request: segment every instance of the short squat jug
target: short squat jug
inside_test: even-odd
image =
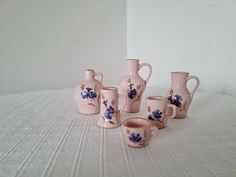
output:
[[[102,81],[103,77],[102,73],[98,72],[96,72],[92,69],[86,69],[84,75],[84,81],[76,86],[74,93],[74,98],[77,105],[77,107],[80,113],[85,114],[95,114],[99,113],[100,109],[100,89],[103,88]],[[96,76],[100,76],[100,78],[96,80]]]

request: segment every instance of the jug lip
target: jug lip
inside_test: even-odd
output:
[[[133,59],[126,59],[126,61],[138,61],[140,60],[135,58]]]
[[[94,69],[88,68],[89,69],[85,69],[85,71],[94,71]]]

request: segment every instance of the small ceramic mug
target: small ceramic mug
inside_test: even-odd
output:
[[[104,128],[113,128],[117,127],[121,125],[121,122],[120,117],[122,113],[125,106],[126,102],[127,101],[125,96],[118,94],[118,89],[115,87],[103,87],[105,88],[101,89],[101,95],[100,114],[99,118],[97,122],[97,125]],[[123,104],[119,110],[118,106],[118,103],[119,99],[121,96],[124,97],[125,100]]]
[[[156,126],[161,129],[161,128],[165,128],[167,125],[167,120],[170,118],[174,118],[176,115],[176,106],[171,104],[168,104],[168,100],[166,97],[158,96],[148,96],[146,100],[146,109],[145,114],[146,112],[146,116],[152,123],[152,125]],[[167,113],[171,112],[172,114],[170,115]],[[167,111],[170,109],[172,109],[172,111]]]
[[[124,139],[128,146],[138,148],[146,146],[152,137],[156,136],[158,133],[158,128],[152,125],[150,121],[146,119],[138,117],[132,117],[134,118],[129,118],[123,121],[122,124],[122,130]]]

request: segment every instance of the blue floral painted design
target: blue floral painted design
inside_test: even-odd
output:
[[[129,140],[134,143],[139,143],[142,139],[141,135],[138,133],[137,134],[133,133],[129,136]]]
[[[137,94],[137,90],[134,88],[133,87],[134,84],[130,83],[129,84],[128,86],[130,87],[130,91],[128,92],[128,96],[130,99],[134,99],[135,98]]]
[[[102,104],[104,104],[106,108],[106,111],[104,113],[104,118],[107,120],[111,120],[115,112],[115,109],[110,105],[109,107],[107,103],[108,103],[108,100],[104,100],[103,99]]]
[[[103,100],[102,102],[107,108],[107,104],[108,100]]]
[[[104,113],[104,117],[109,120],[111,120],[115,112],[114,108],[111,106],[109,106]]]
[[[177,107],[181,107],[182,96],[181,98],[181,96],[176,94],[177,95],[170,95],[168,99],[172,105],[173,104],[177,106]]]
[[[85,90],[81,92],[81,97],[84,99],[92,99],[93,100],[97,98],[97,95],[95,91],[94,92],[92,88],[87,88],[89,87],[85,88]]]
[[[163,114],[161,111],[157,109],[158,110],[153,111],[149,116],[148,114],[148,119],[151,120],[157,120],[161,118],[162,118],[162,114]]]

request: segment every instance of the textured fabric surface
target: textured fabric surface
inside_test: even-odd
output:
[[[148,146],[140,149],[130,148],[124,143],[120,128],[112,129],[102,129],[96,126],[98,115],[82,115],[78,113],[72,98],[72,90],[56,90],[52,91],[44,91],[2,96],[0,98],[0,177],[18,177],[23,176],[32,177],[36,176],[71,177],[123,177],[136,176],[155,177],[159,176],[164,177],[236,177],[236,97],[230,96],[205,93],[200,92],[196,94],[186,119],[170,119],[167,128],[160,130],[160,134],[150,142]],[[122,119],[136,115],[142,115],[142,112],[135,114],[125,114]]]

